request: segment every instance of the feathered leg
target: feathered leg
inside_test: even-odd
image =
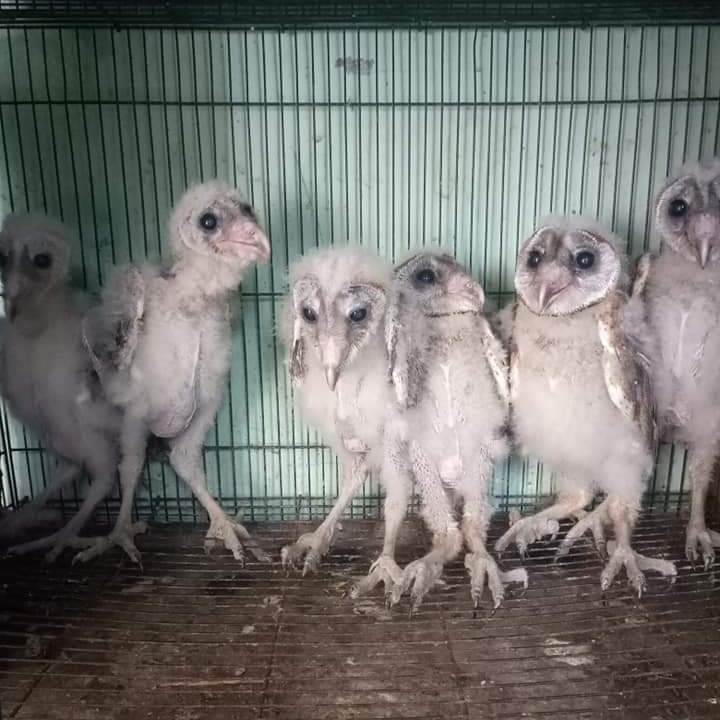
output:
[[[491,508],[484,497],[469,493],[463,493],[465,497],[462,525],[463,536],[470,551],[465,557],[464,564],[470,575],[470,592],[474,607],[478,608],[483,592],[486,575],[493,602],[493,610],[497,609],[503,601],[505,585],[514,582],[522,583],[525,589],[528,585],[528,575],[523,567],[504,572],[499,569],[496,562],[486,548],[487,531],[491,515]],[[485,487],[485,480],[478,486]]]
[[[610,519],[613,523],[615,534],[615,542],[608,543],[609,560],[601,575],[601,587],[603,591],[607,590],[621,568],[625,567],[629,583],[640,599],[645,589],[645,577],[642,570],[651,570],[674,579],[677,572],[672,562],[656,558],[650,558],[637,554],[631,547],[631,535],[637,516],[637,511],[625,502],[611,495],[607,499],[607,512]]]
[[[548,535],[554,536],[559,530],[559,520],[574,516],[584,515],[583,508],[592,500],[592,494],[588,488],[576,488],[561,492],[555,504],[533,515],[517,520],[495,544],[495,552],[502,552],[514,541],[521,556],[526,554],[527,546]]]
[[[432,549],[426,555],[412,562],[405,567],[399,582],[393,587],[390,600],[393,605],[397,603],[405,592],[411,588],[411,613],[418,609],[424,597],[441,577],[445,564],[455,558],[462,548],[462,535],[455,519],[452,507],[437,469],[417,443],[410,440],[408,449],[413,472],[422,501],[422,515],[428,527],[433,533]]]
[[[170,464],[178,475],[189,487],[208,513],[210,524],[204,544],[206,552],[210,552],[219,541],[232,553],[236,560],[244,562],[244,548],[250,551],[257,560],[263,562],[271,562],[271,557],[261,549],[241,523],[229,517],[215,499],[209,493],[202,463],[202,444],[205,436],[212,424],[215,416],[216,407],[207,407],[205,412],[196,417],[184,433],[171,441]]]
[[[294,544],[283,547],[281,553],[282,567],[293,566],[301,561],[304,556],[303,576],[309,571],[315,572],[322,558],[329,550],[332,542],[337,524],[345,509],[359,490],[366,478],[368,473],[364,455],[353,457],[349,469],[345,474],[340,493],[331,511],[319,527],[314,532],[302,534]]]
[[[82,467],[64,458],[56,457],[49,484],[41,493],[17,510],[6,513],[0,522],[0,538],[11,540],[27,530],[44,524],[44,509],[47,502],[51,498],[64,487],[81,475]],[[38,548],[27,548],[30,543],[26,543],[9,548],[7,552],[11,554],[22,554]]]
[[[385,533],[382,553],[371,565],[368,575],[357,583],[350,592],[351,597],[356,598],[373,590],[381,581],[384,585],[386,598],[388,598],[394,586],[401,580],[402,572],[394,558],[397,538],[401,524],[405,516],[412,489],[412,481],[408,471],[405,454],[405,444],[399,438],[386,428],[386,437],[383,458],[382,479],[386,489],[386,495],[384,507]]]
[[[88,544],[88,538],[83,538],[78,535],[98,505],[105,498],[112,488],[115,482],[115,466],[104,467],[104,473],[91,473],[94,481],[89,485],[87,494],[79,509],[62,529],[48,536],[9,548],[8,553],[19,555],[37,550],[51,549],[44,558],[48,562],[54,562],[65,548],[85,548]]]
[[[132,523],[132,507],[135,491],[144,462],[147,433],[145,426],[135,418],[126,415],[123,420],[123,426],[121,434],[121,451],[122,457],[119,467],[120,482],[122,494],[120,511],[114,527],[110,534],[104,537],[76,539],[77,544],[84,544],[87,548],[76,555],[72,562],[85,562],[104,553],[108,549],[114,545],[120,546],[133,562],[140,564],[140,554],[134,543],[134,536],[147,530],[146,522]]]
[[[708,488],[711,481],[716,458],[715,449],[703,450],[697,447],[692,447],[690,451],[689,470],[689,475],[691,486],[691,512],[686,534],[686,556],[693,564],[698,558],[698,546],[702,555],[705,569],[709,568],[714,563],[715,553],[712,547],[720,547],[720,533],[707,529],[705,521],[705,505]]]

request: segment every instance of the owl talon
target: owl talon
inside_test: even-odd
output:
[[[399,567],[393,558],[386,554],[382,554],[372,563],[367,576],[356,583],[350,591],[350,595],[354,600],[370,592],[381,582],[384,584],[386,600],[388,596],[391,596],[394,589],[401,581],[403,572]]]
[[[511,543],[515,543],[518,553],[523,560],[527,559],[527,546],[547,536],[556,536],[559,530],[559,523],[555,520],[549,519],[539,514],[518,519],[511,526],[495,544],[495,551],[499,553],[506,549]]]
[[[691,563],[693,571],[696,569],[695,563],[702,557],[704,570],[707,571],[713,564],[715,560],[715,555],[714,546],[720,546],[720,534],[713,531],[709,531],[706,527],[704,521],[691,521],[688,525],[686,539],[686,557]],[[699,547],[700,553],[697,552]]]
[[[330,550],[330,537],[317,531],[301,535],[295,543],[283,547],[281,551],[281,558],[282,566],[289,569],[298,568],[302,562],[302,574],[304,578],[308,572],[316,573],[324,555]]]

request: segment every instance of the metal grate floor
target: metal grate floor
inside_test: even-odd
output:
[[[204,556],[201,530],[156,529],[138,541],[144,553],[144,574],[114,551],[91,566],[70,567],[67,555],[52,567],[37,559],[4,559],[0,564],[0,698],[3,719],[156,720],[451,718],[551,718],[555,720],[594,718],[718,718],[720,712],[720,578],[680,561],[678,581],[668,593],[664,581],[650,579],[649,592],[638,605],[623,584],[616,583],[603,601],[599,589],[600,561],[588,545],[579,546],[559,565],[551,564],[552,546],[537,546],[526,563],[531,583],[526,595],[510,597],[493,617],[488,617],[489,603],[473,618],[465,571],[460,560],[446,569],[446,585],[433,590],[415,617],[408,619],[407,603],[387,611],[380,588],[373,597],[354,601],[345,596],[350,575],[363,575],[381,546],[382,524],[375,521],[346,522],[335,549],[317,576],[305,578],[255,563],[242,570],[228,555]],[[673,516],[643,516],[636,534],[636,548],[645,554],[682,558],[683,524]],[[310,525],[286,522],[254,529],[264,546],[276,550]],[[403,563],[422,554],[427,542],[416,521],[405,525],[398,559]],[[490,533],[494,540],[503,528],[498,520]]]

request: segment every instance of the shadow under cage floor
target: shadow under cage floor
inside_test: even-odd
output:
[[[49,567],[36,557],[0,561],[0,698],[3,718],[174,720],[400,718],[643,718],[720,718],[720,575],[693,568],[683,558],[684,526],[676,516],[650,515],[640,519],[634,544],[641,553],[676,559],[679,573],[675,586],[649,576],[648,592],[638,604],[623,581],[617,581],[603,599],[598,585],[602,562],[587,543],[580,542],[560,564],[551,563],[556,543],[534,546],[525,564],[531,580],[527,593],[513,592],[492,618],[488,597],[474,618],[467,576],[460,559],[445,569],[445,585],[436,587],[410,620],[408,600],[387,611],[381,587],[369,597],[353,601],[347,595],[352,577],[364,575],[381,547],[382,523],[375,521],[346,521],[335,546],[316,576],[305,577],[255,562],[242,569],[228,554],[204,555],[201,529],[155,528],[137,542],[143,552],[144,573],[114,551],[90,565],[70,567],[69,553]],[[280,547],[311,527],[307,522],[256,525],[255,535],[277,558]],[[418,521],[404,525],[397,557],[402,564],[421,555],[429,545]],[[505,518],[492,524],[491,539],[499,537]],[[508,552],[502,564],[507,568],[520,565]]]

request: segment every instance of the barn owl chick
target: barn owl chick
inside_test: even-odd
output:
[[[328,516],[314,532],[303,535],[293,544],[281,549],[283,566],[303,563],[303,573],[316,570],[321,558],[330,548],[338,520],[371,471],[380,469],[382,463],[383,431],[390,394],[386,373],[387,360],[384,344],[383,325],[391,274],[391,268],[375,255],[358,247],[347,246],[320,250],[302,257],[291,266],[289,274],[289,291],[284,304],[279,332],[288,353],[288,366],[294,389],[295,400],[307,422],[315,428],[340,458],[343,478],[340,495]]]
[[[414,255],[395,269],[392,304],[387,317],[387,338],[391,376],[401,410],[397,423],[402,429],[399,451],[404,453],[422,502],[422,515],[433,536],[432,549],[425,556],[409,564],[392,590],[391,603],[396,603],[409,588],[414,611],[443,572],[443,566],[461,551],[464,539],[468,547],[465,563],[471,577],[471,596],[477,608],[487,577],[495,608],[503,601],[505,583],[517,581],[527,584],[527,574],[523,569],[502,573],[484,545],[492,509],[489,496],[493,465],[507,455],[508,387],[506,351],[482,313],[485,295],[481,287],[448,255],[424,252]],[[459,527],[454,511],[455,499],[463,502],[463,516]],[[397,525],[386,517],[390,529]]]
[[[720,533],[708,530],[705,523],[705,500],[714,467],[720,453],[720,366],[717,359],[720,354],[720,157],[705,164],[687,165],[666,182],[655,200],[655,226],[662,239],[662,248],[659,257],[646,256],[640,261],[631,303],[640,303],[648,332],[642,333],[644,352],[649,357],[661,436],[665,441],[685,443],[689,450],[689,474],[692,492],[691,515],[687,530],[686,553],[689,560],[696,561],[699,549],[707,569],[714,560],[714,547],[720,546]]]
[[[510,384],[513,427],[521,451],[543,459],[559,476],[559,495],[554,505],[533,516],[518,520],[495,545],[499,552],[515,541],[521,551],[540,536],[557,533],[559,520],[571,516],[581,517],[596,491],[606,492],[606,500],[571,530],[560,552],[565,552],[584,531],[591,528],[598,540],[604,539],[603,523],[612,522],[616,540],[600,583],[605,590],[624,565],[631,586],[640,594],[644,586],[643,568],[674,576],[676,570],[671,562],[646,558],[632,552],[630,542],[644,487],[653,465],[654,425],[649,386],[634,349],[622,331],[621,323],[626,297],[620,288],[624,282],[623,265],[618,239],[591,221],[578,218],[547,221],[521,246],[514,283],[520,300],[515,305],[512,327]]]
[[[9,548],[9,552],[19,554],[35,550],[50,548],[47,558],[52,561],[65,547],[82,547],[84,542],[78,535],[98,504],[115,485],[118,459],[117,442],[120,426],[120,414],[106,399],[81,342],[81,307],[73,300],[69,283],[70,251],[68,229],[47,217],[7,216],[0,232],[0,264],[5,302],[5,317],[2,321],[2,348],[0,352],[0,388],[11,412],[35,433],[56,457],[51,480],[46,489],[18,511],[5,515],[0,522],[0,534],[6,542],[18,537],[35,519],[51,497],[86,470],[92,481],[80,509],[64,528],[49,536]]]
[[[244,560],[244,545],[257,559],[268,560],[268,556],[256,545],[242,525],[228,517],[208,491],[202,461],[202,441],[212,425],[223,395],[231,359],[230,298],[237,290],[246,269],[270,256],[269,244],[250,205],[235,188],[216,181],[190,187],[181,198],[170,215],[168,231],[174,258],[167,270],[152,266],[119,268],[103,291],[102,304],[87,315],[83,323],[84,341],[109,398],[122,409],[120,481],[123,494],[119,517],[111,534],[77,556],[82,562],[99,554],[113,544],[119,544],[133,560],[140,561],[133,537],[144,526],[131,523],[131,507],[149,433],[168,440],[170,464],[181,479],[186,482],[209,515],[210,524],[205,543],[207,551],[220,542],[239,560]]]

